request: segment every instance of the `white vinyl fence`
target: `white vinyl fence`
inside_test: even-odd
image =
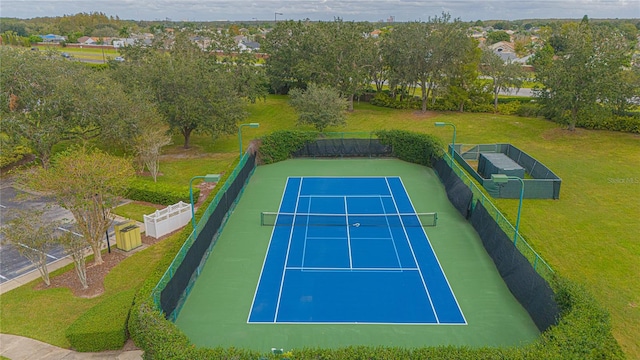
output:
[[[191,219],[191,205],[181,201],[177,204],[171,205],[150,215],[143,215],[146,235],[158,238],[182,227],[189,223]]]

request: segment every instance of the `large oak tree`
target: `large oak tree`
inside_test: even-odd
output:
[[[189,148],[191,134],[202,133],[215,137],[221,134],[232,133],[237,130],[236,124],[247,116],[246,103],[242,97],[252,97],[256,94],[238,85],[238,72],[230,71],[228,65],[218,61],[214,55],[202,49],[194,42],[190,33],[186,31],[176,33],[175,37],[158,37],[153,48],[129,48],[126,53],[128,61],[120,69],[116,76],[130,91],[134,89],[146,94],[155,103],[159,113],[172,130],[179,132],[184,137],[184,147]]]
[[[574,130],[579,119],[605,113],[609,114],[632,97],[633,87],[627,87],[625,79],[631,75],[629,71],[631,50],[623,34],[616,29],[600,25],[591,25],[586,16],[581,23],[567,23],[553,35],[555,47],[551,47],[551,42],[537,51],[534,60],[537,81],[543,86],[535,91],[548,117],[568,125],[569,130]]]

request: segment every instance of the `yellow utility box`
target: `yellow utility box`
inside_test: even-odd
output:
[[[138,247],[142,245],[141,240],[141,232],[139,226],[136,225],[134,221],[131,221],[126,223],[118,225],[114,227],[116,238],[116,244],[117,248],[125,251],[129,251]]]

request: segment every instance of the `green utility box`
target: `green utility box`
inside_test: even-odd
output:
[[[140,227],[136,225],[134,221],[131,221],[126,223],[118,225],[114,227],[116,239],[116,244],[117,248],[125,251],[129,251],[138,247],[142,245],[141,240],[141,234]]]

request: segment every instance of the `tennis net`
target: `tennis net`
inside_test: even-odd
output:
[[[271,212],[261,212],[261,226],[341,226],[345,227],[349,226],[358,227],[374,226],[383,227],[416,227],[437,226],[437,212],[421,213],[371,214],[333,214],[311,213],[293,213]]]

